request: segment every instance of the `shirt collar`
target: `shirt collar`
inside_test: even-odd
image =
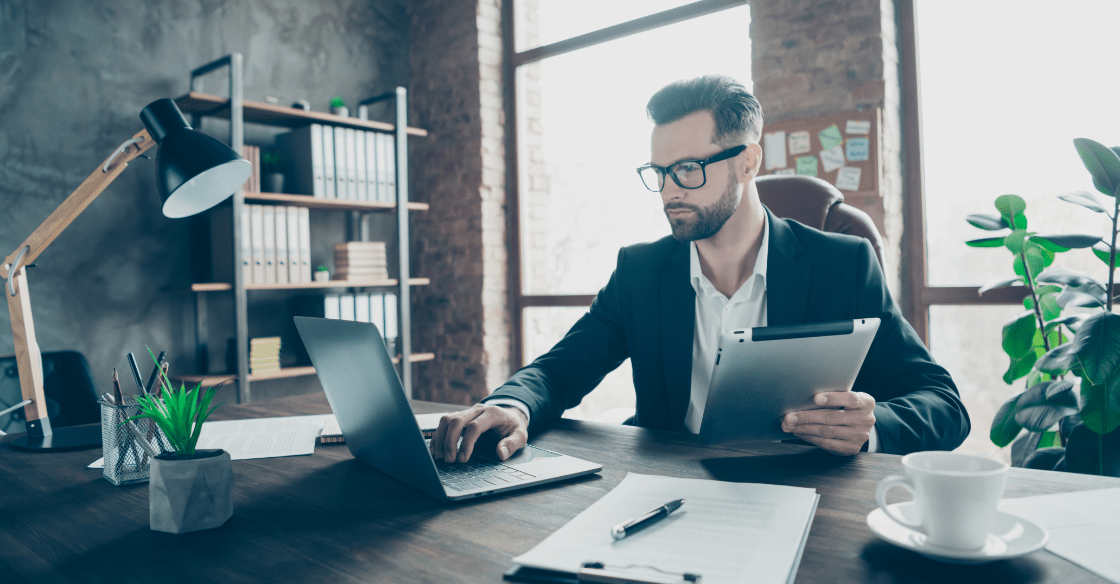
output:
[[[690,258],[690,280],[697,294],[720,295],[714,288],[709,279],[703,274],[699,259],[696,242],[689,242]],[[764,217],[764,222],[761,243],[752,274],[744,283],[743,288],[756,279],[765,287],[766,276],[768,265],[769,233],[769,224],[768,217]]]

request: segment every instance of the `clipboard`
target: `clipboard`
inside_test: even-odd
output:
[[[502,575],[504,580],[537,584],[583,584],[587,583],[610,584],[684,584],[703,582],[701,575],[688,573],[660,576],[631,574],[626,572],[620,567],[615,567],[596,562],[587,562],[576,572],[565,572],[515,565]]]

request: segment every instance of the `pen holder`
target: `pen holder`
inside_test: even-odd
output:
[[[103,457],[103,477],[115,486],[149,481],[151,461],[150,457],[139,441],[144,440],[159,453],[171,451],[171,447],[162,431],[150,418],[135,419],[131,425],[125,421],[143,412],[133,397],[126,397],[124,405],[112,405],[105,402],[99,402],[101,406],[101,418]]]

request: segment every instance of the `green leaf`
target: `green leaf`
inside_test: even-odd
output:
[[[1076,357],[1076,374],[1082,378],[1082,401],[1081,416],[1083,421],[1091,430],[1101,435],[1120,427],[1120,315],[1104,312],[1085,318],[1072,342],[1067,345]]]
[[[1076,288],[1068,288],[1056,296],[1056,301],[1059,306],[1063,308],[1070,307],[1105,307],[1107,301],[1103,296],[1103,290],[1098,294],[1090,294],[1082,291]]]
[[[1101,241],[1101,237],[1092,235],[1080,234],[1052,234],[1050,235],[1040,235],[1032,236],[1030,239],[1048,250],[1055,252],[1064,252],[1070,249],[1078,249],[1091,247],[1095,244]]]
[[[1029,350],[1019,359],[1012,358],[1008,369],[1003,376],[1003,380],[1009,385],[1016,380],[1026,376],[1030,373],[1035,363],[1039,358],[1037,353],[1033,350]]]
[[[1026,206],[1025,202],[1021,197],[1011,194],[998,196],[994,203],[998,211],[999,210],[1004,221],[1012,225],[1017,229],[1027,229],[1027,222],[1026,218],[1023,214]]]
[[[1023,463],[1023,468],[1050,471],[1065,470],[1065,448],[1057,444],[1055,433],[1049,432],[1042,435],[1037,448],[1027,456]]]
[[[1050,321],[1045,325],[1044,330],[1046,334],[1050,334],[1054,330],[1063,325],[1072,332],[1076,333],[1079,324],[1089,316],[1085,314],[1075,314]]]
[[[1001,216],[985,214],[971,214],[966,217],[966,221],[976,227],[989,231],[997,231],[1009,228],[1008,224],[1004,222]]]
[[[1095,186],[1099,192],[1109,196],[1114,196],[1120,184],[1120,159],[1115,152],[1102,144],[1086,138],[1079,138],[1074,140],[1075,147],[1084,165],[1091,175]]]
[[[979,290],[977,295],[982,295],[989,290],[1007,287],[1010,286],[1023,285],[1022,279],[1018,277],[1013,277],[1011,278],[1003,278],[991,281],[982,286]]]
[[[1015,421],[1028,430],[1036,432],[1044,432],[1056,424],[1063,418],[1077,413],[1077,399],[1073,391],[1074,383],[1070,381],[1049,381],[1034,385],[1021,395],[1018,400]]]
[[[1023,253],[1026,259],[1027,265],[1029,266],[1032,279],[1038,274],[1042,272],[1045,267],[1045,262],[1043,255],[1039,249],[1027,246]]]
[[[1076,358],[1076,354],[1072,343],[1068,343],[1054,348],[1037,359],[1037,363],[1034,364],[1038,370],[1051,375],[1061,375],[1069,371]]]
[[[1017,229],[1005,236],[1004,246],[1008,248],[1013,254],[1017,255],[1021,253],[1028,234],[1024,229]]]
[[[1096,283],[1103,291],[1104,285],[1086,274],[1061,266],[1052,266],[1040,273],[1036,279],[1037,283],[1051,283],[1074,287],[1080,287],[1090,283]]]
[[[1076,192],[1058,195],[1059,198],[1068,202],[1076,204],[1098,213],[1103,213],[1108,214],[1111,218],[1111,214],[1103,203],[1099,200],[1097,196],[1090,192],[1084,191],[1078,191]]]
[[[1003,404],[995,416],[993,422],[990,432],[990,439],[997,446],[1001,448],[1005,447],[1013,441],[1022,432],[1022,427],[1015,420],[1016,407],[1018,399],[1023,395],[1021,394],[1012,398]]]
[[[1051,293],[1040,296],[1039,301],[1040,305],[1039,307],[1042,313],[1044,321],[1049,321],[1059,317],[1061,313],[1062,307],[1060,307],[1056,299],[1056,295]]]
[[[1092,251],[1095,256],[1102,261],[1105,265],[1109,265],[1111,260],[1111,254],[1112,246],[1108,243],[1102,241],[1092,247]]]
[[[964,242],[971,247],[1000,247],[1004,246],[1004,237],[995,237],[991,238],[984,238],[971,240]]]
[[[1038,447],[1042,434],[1028,431],[1012,443],[1011,450],[1011,462],[1013,466],[1020,467],[1024,465],[1026,460]]]
[[[1003,329],[1002,347],[1005,353],[1014,360],[1020,358],[1032,348],[1034,335],[1037,330],[1037,325],[1033,311],[1024,311],[1013,321],[1006,324]]]
[[[1060,442],[1058,438],[1058,433],[1054,431],[1048,431],[1043,433],[1039,443],[1037,453],[1042,449],[1049,448],[1060,447]],[[1024,466],[1026,468],[1030,460],[1030,456]]]
[[[1070,434],[1067,444],[1066,453],[1067,469],[1072,472],[1088,474],[1111,476],[1120,476],[1120,432],[1116,431],[1103,436],[1095,433],[1082,423],[1075,427]]]
[[[1079,414],[1084,424],[1091,430],[1099,434],[1106,434],[1120,428],[1120,399],[1117,399],[1115,388],[1110,392],[1109,384],[1091,384],[1087,378],[1082,378],[1081,389],[1082,406]]]
[[[1024,307],[1028,310],[1033,310],[1035,306],[1034,299],[1032,296],[1025,296],[1023,299],[1023,303]]]

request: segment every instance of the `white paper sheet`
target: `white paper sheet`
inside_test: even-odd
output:
[[[1120,526],[1120,488],[1114,488],[1001,500],[999,507],[1001,511],[1023,517],[1045,527],[1051,534],[1046,549],[1101,576],[1114,582],[1120,582]]]
[[[845,165],[845,152],[842,145],[837,145],[830,149],[820,151],[819,156],[823,168],[826,173],[831,172]]]
[[[793,580],[794,571],[818,497],[814,489],[642,475],[629,473],[621,484],[527,553],[515,558],[514,564],[570,572],[578,570],[583,562],[594,561],[637,575],[657,575],[655,571],[639,567],[621,568],[625,566],[651,566],[674,573],[698,573],[705,584],[736,583],[785,583]],[[667,518],[636,534],[615,542],[610,535],[610,528],[679,497],[685,499],[684,505]]]
[[[847,120],[845,131],[848,134],[869,134],[871,126],[871,121]]]
[[[858,191],[861,177],[861,169],[858,167],[843,167],[838,170],[836,181],[836,187],[841,190],[854,191]]]
[[[789,147],[789,154],[794,155],[807,153],[811,150],[810,141],[810,135],[808,131],[799,131],[797,132],[792,132],[788,135]]]
[[[786,134],[783,130],[778,132],[768,133],[764,135],[764,153],[765,169],[770,170],[779,168],[783,168],[787,166],[786,148]]]

